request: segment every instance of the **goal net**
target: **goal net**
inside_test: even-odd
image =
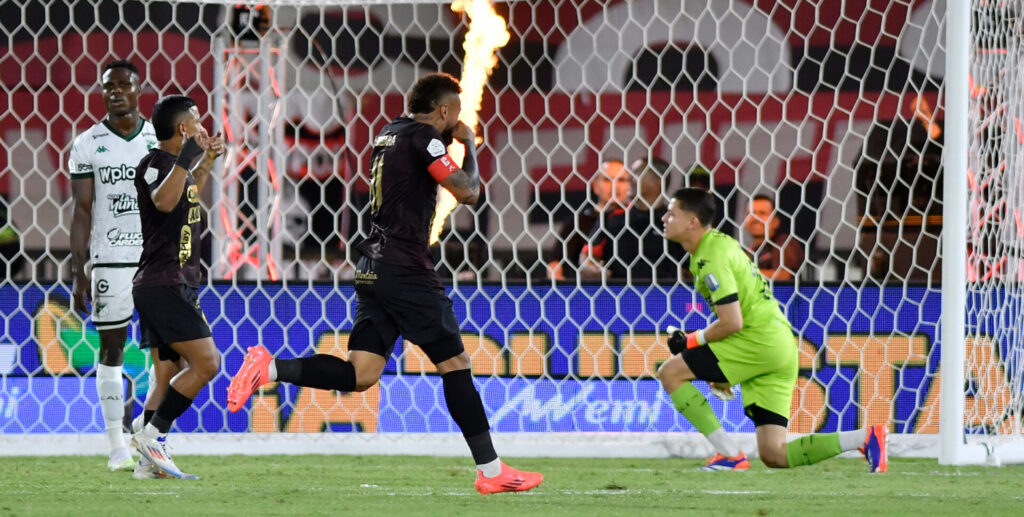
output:
[[[223,357],[223,370],[177,423],[181,452],[211,453],[188,444],[217,442],[219,453],[256,438],[267,452],[312,451],[463,454],[465,447],[445,409],[439,375],[417,346],[399,340],[378,385],[363,393],[343,394],[283,385],[268,385],[239,413],[226,412],[226,388],[247,347],[261,342],[276,355],[346,354],[354,313],[354,245],[367,233],[371,139],[381,127],[404,112],[405,95],[419,75],[436,71],[483,76],[475,117],[485,189],[478,204],[451,212],[432,251],[453,301],[501,454],[705,455],[711,447],[674,408],[653,374],[668,355],[665,329],[671,325],[691,330],[705,326],[713,313],[690,286],[685,254],[660,236],[665,197],[681,186],[707,187],[719,199],[716,226],[749,248],[797,332],[801,364],[789,423],[791,433],[827,432],[888,424],[892,454],[936,456],[939,443],[943,296],[967,285],[961,392],[963,419],[950,433],[991,444],[1019,437],[1022,390],[1022,215],[1020,2],[971,2],[969,125],[969,166],[952,170],[946,157],[952,127],[947,108],[946,2],[938,0],[783,1],[609,0],[495,2],[498,25],[487,25],[477,2],[129,2],[19,0],[0,4],[0,272],[0,441],[37,453],[61,452],[72,434],[82,450],[102,453],[102,420],[94,384],[99,336],[90,321],[70,308],[70,229],[73,211],[67,162],[72,139],[105,117],[99,72],[111,59],[131,59],[141,71],[143,117],[163,94],[184,93],[196,100],[208,130],[225,134],[229,148],[202,197],[209,229],[201,239],[208,280],[200,299]],[[946,169],[967,180],[963,241],[944,244],[966,250],[966,282],[943,282],[944,178]],[[147,391],[147,355],[137,349],[138,325],[132,325],[125,357],[125,381],[135,415]],[[727,403],[710,398],[725,427],[752,450],[753,428],[738,399]],[[94,210],[116,210],[116,200],[95,199]],[[475,35],[502,35],[493,51]],[[132,170],[95,179],[130,182]],[[110,242],[133,237],[105,227]]]
[[[1024,158],[1021,151],[1024,140],[1021,124],[1024,108],[1021,98],[1024,75],[1023,2],[976,2],[967,9],[962,6],[952,6],[971,15],[962,23],[971,27],[963,46],[967,49],[966,87],[959,98],[967,102],[966,138],[959,140],[967,143],[966,186],[966,295],[963,303],[966,307],[965,338],[961,352],[965,366],[962,390],[963,410],[967,439],[959,452],[962,461],[971,461],[969,445],[983,445],[975,450],[989,462],[1024,461],[1024,449],[1020,440],[1024,394],[1021,389],[1024,366],[1021,361],[1024,350],[1024,301],[1021,290],[1024,279],[1024,224],[1021,213],[1024,208]],[[955,456],[945,449],[939,461],[955,462]],[[951,398],[962,391],[959,385],[944,390]],[[963,198],[950,195],[950,204],[962,202]]]

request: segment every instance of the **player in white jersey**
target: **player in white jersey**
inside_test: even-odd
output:
[[[139,71],[131,62],[119,60],[105,65],[101,77],[102,92],[107,114],[104,119],[76,137],[72,145],[68,164],[74,200],[74,208],[70,238],[74,281],[73,294],[75,308],[84,313],[91,313],[93,323],[99,332],[101,344],[96,376],[96,384],[110,447],[108,465],[111,471],[132,468],[135,464],[123,435],[123,423],[125,411],[122,378],[123,350],[134,308],[132,296],[133,277],[137,269],[143,241],[134,181],[136,165],[157,142],[153,125],[140,116],[138,98],[141,92]],[[163,387],[154,384],[145,405],[155,410]],[[91,275],[86,266],[91,261]]]

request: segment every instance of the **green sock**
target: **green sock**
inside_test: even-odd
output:
[[[840,445],[838,433],[820,433],[805,436],[787,443],[786,454],[789,467],[794,467],[813,464],[835,456],[842,452]]]
[[[686,382],[669,395],[676,409],[703,434],[707,435],[722,427],[707,400],[691,382]]]

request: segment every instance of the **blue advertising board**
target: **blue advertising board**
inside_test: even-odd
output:
[[[496,432],[596,431],[613,432],[668,432],[694,429],[674,409],[652,373],[667,356],[663,329],[671,324],[692,330],[706,325],[711,311],[689,287],[640,287],[486,286],[450,289],[467,348],[473,357],[475,379]],[[416,348],[399,340],[379,385],[366,393],[340,395],[281,384],[265,389],[250,411],[226,412],[227,376],[239,368],[246,347],[260,342],[281,358],[344,351],[356,303],[352,286],[224,285],[205,287],[200,300],[223,356],[222,371],[175,424],[182,431],[222,432],[269,431],[402,432],[457,431],[446,410],[440,379]],[[791,431],[830,431],[855,428],[872,418],[890,422],[897,432],[932,432],[937,425],[938,325],[941,305],[938,290],[922,287],[819,287],[809,288],[777,287],[775,292],[800,338],[801,370]],[[97,342],[94,330],[69,310],[66,286],[16,286],[0,285],[0,356],[12,358],[0,363],[0,433],[100,432],[102,423],[92,386]],[[738,399],[727,404],[710,398],[728,431],[753,431]],[[144,396],[147,353],[126,353],[126,375],[137,396]],[[990,347],[992,358],[1006,357],[1005,342],[970,344]],[[992,319],[968,321],[983,334],[997,323]],[[1004,294],[992,291],[974,302],[997,304]]]

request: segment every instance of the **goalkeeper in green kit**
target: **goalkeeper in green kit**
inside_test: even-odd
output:
[[[812,464],[858,448],[865,456],[873,473],[887,471],[886,429],[883,424],[853,431],[813,434],[785,443],[793,392],[798,374],[798,352],[791,325],[782,312],[766,280],[738,242],[731,237],[711,228],[715,210],[713,195],[701,189],[684,188],[676,191],[663,219],[665,239],[680,243],[691,256],[690,265],[696,289],[711,306],[717,318],[706,328],[687,334],[671,328],[668,344],[673,355],[658,370],[658,378],[675,406],[714,446],[716,453],[703,470],[745,470],[750,467],[746,455],[723,429],[707,400],[691,381],[700,380],[708,382],[717,396],[726,400],[733,397],[731,386],[740,385],[745,414],[755,423],[759,456],[769,468],[786,468]]]

